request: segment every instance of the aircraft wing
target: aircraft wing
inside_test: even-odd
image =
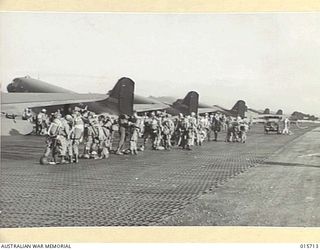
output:
[[[137,112],[142,113],[140,112],[145,112],[161,110],[167,109],[169,106],[165,104],[161,103],[154,103],[150,104],[134,104],[134,110]]]
[[[209,113],[218,112],[226,114],[227,112],[224,110],[217,107],[207,107],[203,108],[198,108],[198,113],[201,114]]]
[[[1,111],[5,113],[18,115],[22,114],[25,108],[33,108],[53,106],[60,105],[64,105],[82,103],[95,102],[105,100],[109,96],[104,94],[86,94],[64,93],[1,93]]]

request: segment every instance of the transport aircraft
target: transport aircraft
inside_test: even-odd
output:
[[[179,99],[172,103],[162,102],[156,99],[144,97],[140,95],[134,94],[133,101],[133,108],[136,112],[141,113],[152,111],[157,111],[159,110],[164,111],[172,115],[178,115],[179,113],[188,114],[192,112],[197,113],[198,109],[198,104],[199,94],[194,91],[190,91],[185,97],[184,99]],[[12,83],[8,84],[7,88],[8,92],[13,93],[51,93],[55,94],[59,93],[63,94],[63,95],[67,93],[72,94],[78,94],[72,91],[49,83],[36,79],[27,76],[13,79]]]
[[[231,109],[225,108],[218,105],[212,105],[197,101],[198,102],[198,112],[192,111],[199,114],[212,113],[221,113],[230,116],[236,117],[238,116],[245,117],[245,113],[247,109],[245,102],[241,100],[240,100],[236,102],[236,103]],[[191,107],[193,102],[194,104],[196,101],[191,101],[193,97],[195,99],[199,99],[199,95],[196,97],[197,92],[193,91],[190,91],[183,101],[185,102],[183,103],[188,104],[188,102]],[[168,97],[149,97],[151,98],[164,103],[170,104],[174,104],[174,97],[166,96]],[[193,96],[191,96],[191,93],[193,93]],[[188,95],[189,95],[190,98],[188,98]]]
[[[172,97],[165,98],[151,97],[144,97],[140,95],[134,94],[134,110],[141,114],[145,112],[161,110],[166,112],[172,115],[177,115],[180,113],[187,115],[192,113],[191,112],[202,114],[207,113],[214,113],[218,112],[223,113],[229,116],[237,117],[238,116],[245,117],[245,112],[247,111],[247,107],[245,101],[241,100],[237,101],[235,105],[230,109],[222,107],[218,105],[210,105],[203,103],[199,103],[199,94],[195,91],[191,91],[182,99],[176,99]],[[76,93],[72,91],[37,79],[27,76],[13,79],[12,83],[10,83],[7,87],[8,92],[17,92],[40,93]]]
[[[135,85],[134,81],[129,78],[123,77],[116,83],[113,89],[106,94],[78,94],[69,91],[57,93],[56,92],[46,93],[36,92],[30,93],[28,89],[22,89],[26,87],[14,81],[11,85],[9,84],[7,88],[10,93],[1,93],[1,135],[20,134],[27,134],[32,132],[32,124],[29,122],[21,119],[22,114],[26,108],[29,108],[36,113],[45,108],[50,113],[60,109],[67,112],[75,106],[86,107],[90,110],[98,114],[105,113],[116,115],[123,114],[132,115],[133,111],[134,89]],[[26,81],[30,83],[31,78]]]

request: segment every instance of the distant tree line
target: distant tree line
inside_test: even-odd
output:
[[[315,121],[319,119],[319,118],[314,116],[314,115],[305,114],[301,112],[297,111],[296,111],[291,114],[291,118],[295,120],[308,120]]]

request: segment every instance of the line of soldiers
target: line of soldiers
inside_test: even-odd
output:
[[[138,116],[136,112],[132,116],[122,115],[118,117],[112,117],[108,115],[97,115],[93,112],[83,109],[75,108],[72,113],[64,116],[58,111],[47,118],[45,110],[41,110],[38,120],[39,124],[48,124],[41,127],[41,133],[46,129],[46,149],[44,154],[39,163],[45,164],[50,163],[67,163],[78,162],[80,158],[91,159],[103,159],[109,157],[110,151],[118,155],[127,154],[137,154],[145,149],[149,140],[151,140],[152,150],[169,150],[174,146],[180,147],[186,150],[191,150],[194,145],[201,146],[205,140],[211,141],[211,134],[214,134],[214,141],[217,141],[219,132],[223,130],[227,132],[227,137],[225,141],[240,141],[245,142],[245,135],[248,128],[247,123],[242,121],[239,116],[236,121],[230,117],[220,114],[211,115],[207,114],[201,116],[194,113],[185,116],[181,114],[177,117],[173,117],[169,114],[160,111],[147,113],[142,116]],[[117,147],[113,148],[113,140],[117,131],[119,134],[119,141]],[[83,153],[80,155],[79,144],[84,143]],[[124,146],[127,138],[129,138],[129,148],[125,149]],[[138,145],[138,138],[143,138],[142,144]]]

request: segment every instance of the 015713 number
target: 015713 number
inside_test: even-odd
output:
[[[300,244],[300,248],[303,249],[318,249],[319,248],[319,244],[315,243],[317,244],[313,244],[309,243],[311,244]]]

